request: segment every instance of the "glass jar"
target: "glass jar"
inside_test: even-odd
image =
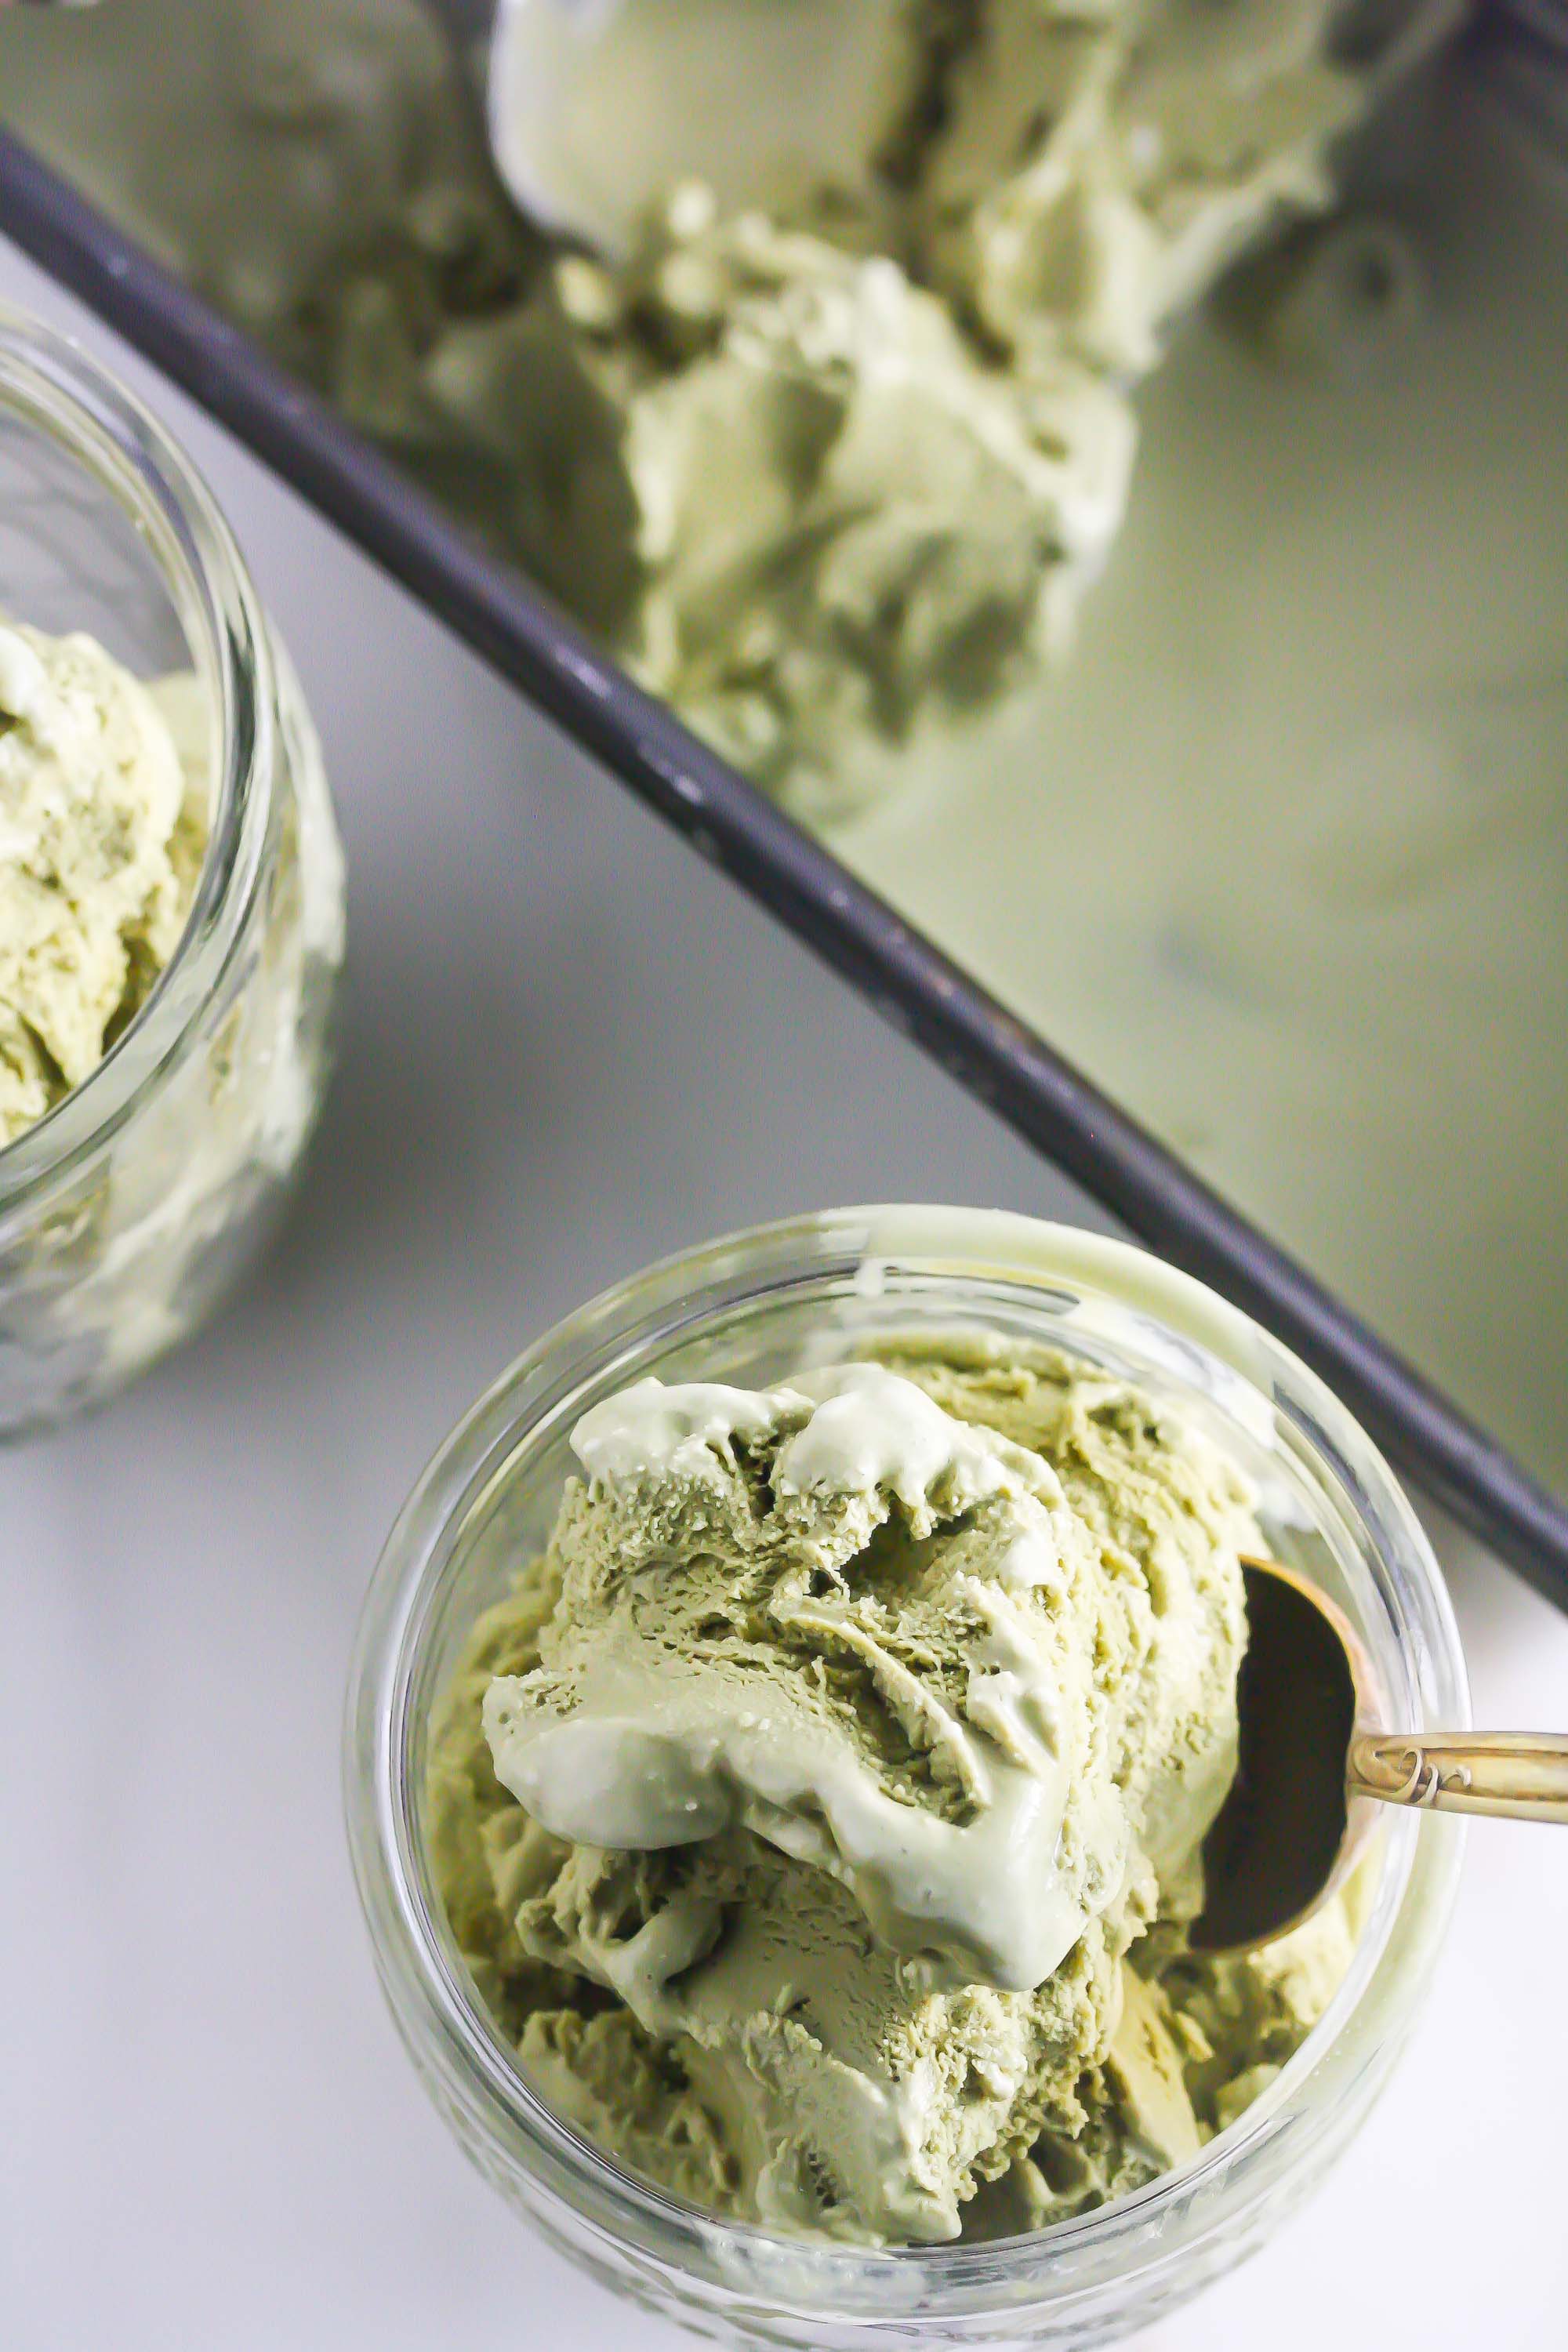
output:
[[[328,1066],[328,1018],[343,945],[342,861],[318,743],[289,663],[268,625],[231,534],[191,465],[145,410],[68,341],[12,311],[0,310],[0,614],[58,635],[82,629],[143,680],[158,681],[187,777],[206,779],[206,845],[184,934],[147,1000],[97,1067],[45,1118],[0,1151],[0,1436],[48,1422],[110,1392],[193,1328],[229,1287],[283,1198],[314,1119]]]
[[[878,2251],[797,2241],[689,2208],[628,2175],[554,2117],[533,2094],[477,1993],[445,1918],[425,1843],[426,1763],[430,1715],[474,1620],[544,1539],[573,1462],[568,1435],[580,1415],[607,1392],[647,1373],[757,1384],[889,1330],[985,1330],[1059,1348],[1174,1399],[1252,1475],[1272,1551],[1310,1571],[1350,1613],[1370,1654],[1390,1727],[1465,1723],[1468,1701],[1457,1632],[1435,1559],[1409,1507],[1372,1444],[1311,1373],[1264,1332],[1194,1282],[1127,1244],[1006,1214],[934,1207],[836,1211],[759,1228],[673,1259],[602,1296],[532,1347],[467,1416],[426,1473],[395,1528],[371,1587],[353,1672],[346,1724],[345,1783],[351,1848],[382,1981],[400,2032],[430,2095],[482,2173],[559,2247],[624,2294],[728,2343],[858,2352],[861,2347],[1102,2345],[1144,2325],[1244,2257],[1293,2210],[1363,2121],[1408,2031],[1449,1915],[1461,1849],[1455,1824],[1391,1811],[1376,1843],[1363,1928],[1349,1974],[1324,2017],[1276,2081],[1188,2167],[1094,2214],[1008,2242]]]

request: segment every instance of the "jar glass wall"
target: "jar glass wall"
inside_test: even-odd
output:
[[[108,1394],[193,1328],[221,1298],[268,1226],[312,1127],[327,1069],[329,1014],[343,943],[342,858],[319,746],[290,666],[268,626],[233,539],[199,477],[154,419],[69,342],[17,314],[0,311],[0,614],[54,635],[86,632],[158,693],[188,780],[205,782],[206,845],[184,934],[151,993],[97,1067],[47,1116],[0,1151],[0,1436],[47,1422]]]
[[[1454,1824],[1391,1814],[1376,1843],[1361,1939],[1350,1971],[1324,2018],[1278,2078],[1192,2165],[1089,2217],[1008,2242],[879,2251],[800,2242],[691,2210],[628,2175],[555,2119],[533,2094],[478,1995],[445,1919],[426,1851],[425,1780],[431,1712],[473,1622],[544,1540],[570,1469],[569,1432],[596,1400],[644,1374],[759,1384],[889,1332],[990,1332],[1097,1362],[1180,1404],[1257,1482],[1264,1532],[1276,1556],[1311,1573],[1350,1615],[1369,1652],[1390,1726],[1464,1723],[1468,1706],[1457,1632],[1428,1544],[1380,1456],[1313,1375],[1266,1334],[1194,1282],[1125,1244],[996,1213],[916,1208],[837,1212],[758,1229],[666,1263],[598,1299],[538,1343],[473,1410],[426,1472],[387,1544],[367,1604],[350,1692],[344,1766],[351,1844],[380,1974],[398,2027],[431,2095],[485,2175],[562,2248],[623,2293],[729,2342],[853,2352],[864,2345],[1089,2346],[1120,2338],[1235,2263],[1289,2212],[1357,2128],[1405,2037],[1449,1913],[1460,1849]]]

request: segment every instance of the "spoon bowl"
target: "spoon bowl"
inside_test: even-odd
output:
[[[1205,1905],[1188,1932],[1194,1950],[1239,1951],[1272,1941],[1303,1921],[1344,1885],[1371,1840],[1376,1802],[1568,1823],[1568,1736],[1529,1733],[1418,1734],[1384,1730],[1371,1665],[1352,1625],[1328,1597],[1304,1577],[1278,1562],[1243,1558],[1249,1638],[1238,1679],[1238,1764],[1232,1788],[1204,1843]]]
[[[1194,1948],[1212,1951],[1253,1946],[1285,1932],[1321,1904],[1348,1874],[1366,1841],[1352,1839],[1346,1761],[1367,1675],[1363,1654],[1347,1619],[1321,1594],[1279,1563],[1243,1559],[1249,1634],[1237,1682],[1238,1762],[1232,1788],[1204,1843],[1205,1906],[1189,1932]]]

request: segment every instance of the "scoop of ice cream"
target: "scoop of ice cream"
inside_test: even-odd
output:
[[[730,2159],[734,2208],[769,2221],[847,2237],[921,2242],[952,2237],[973,2177],[1026,2149],[1047,2123],[1069,2132],[1084,2120],[1076,2092],[1085,2052],[1103,2042],[1120,1995],[1118,1956],[1130,1928],[1121,1916],[1096,1920],[1043,1989],[1027,1993],[932,1980],[873,1934],[855,1897],[828,1874],[744,1837],[636,1857],[578,1846],[552,1855],[536,1832],[513,1851],[506,1899],[523,1887],[510,1927],[529,1958],[618,1992],[651,2045],[676,2055],[680,2086],[696,2097]],[[523,2058],[542,2031],[535,2014],[523,2028]],[[611,2126],[608,2144],[624,2148],[624,2136]]]
[[[814,1866],[853,1893],[881,1943],[953,1979],[1026,1990],[1045,1981],[1098,1914],[1143,1872],[1146,1822],[1160,1850],[1185,1854],[1207,1825],[1235,1768],[1234,1675],[1240,1616],[1187,1600],[1181,1636],[1161,1644],[1171,1663],[1185,1643],[1184,1740],[1146,1721],[1145,1693],[1127,1680],[1106,1704],[1104,1640],[1126,1631],[1100,1603],[1105,1579],[1055,1473],[1036,1453],[947,1414],[921,1387],[880,1365],[861,1364],[816,1373],[768,1393],[643,1381],[587,1416],[574,1439],[588,1481],[569,1492],[554,1541],[563,1563],[562,1600],[533,1675],[495,1681],[483,1709],[498,1776],[542,1825],[564,1839],[637,1851],[689,1844],[738,1826]]]
[[[425,372],[429,397],[511,472],[510,525],[533,570],[618,643],[638,675],[759,780],[819,814],[890,779],[890,765],[931,724],[984,708],[1033,669],[1061,632],[1083,581],[1097,572],[1121,519],[1135,435],[1121,393],[1068,355],[1040,362],[1027,386],[1009,381],[897,263],[753,215],[722,220],[700,188],[688,188],[655,217],[616,272],[577,258],[559,265],[533,303],[508,319],[454,330],[440,340]]]
[[[641,0],[584,19],[544,0],[516,0],[503,14],[490,93],[493,130],[526,201],[578,220],[614,247],[613,267],[564,261],[520,310],[441,336],[421,381],[437,411],[513,472],[509,528],[531,566],[723,752],[808,818],[832,817],[897,784],[913,749],[1006,698],[1068,643],[1073,617],[1121,524],[1135,446],[1131,387],[1158,362],[1164,330],[1280,216],[1327,204],[1332,142],[1366,110],[1384,66],[1453,20],[1444,0],[1408,11],[1402,44],[1365,42],[1353,65],[1342,59],[1338,0],[941,0],[941,5],[711,0],[679,11]],[[808,82],[828,95],[803,119],[795,93]]]
[[[1277,219],[1328,200],[1333,142],[1410,60],[1465,14],[1447,0],[1373,10],[1308,0],[510,0],[499,13],[489,92],[497,146],[526,204],[596,226],[616,247],[612,270],[550,257],[481,165],[478,116],[428,11],[368,0],[281,0],[226,10],[172,102],[156,68],[171,1],[102,25],[120,69],[92,78],[68,70],[39,10],[5,12],[27,131],[71,152],[138,232],[505,547],[753,778],[813,818],[839,814],[908,778],[910,751],[1011,694],[1058,650],[1120,519],[1133,439],[1130,396],[1174,318]],[[876,300],[852,294],[872,341],[921,385],[889,399],[858,360],[847,404],[842,348],[811,319],[872,257]],[[858,419],[825,477],[812,411]],[[766,360],[749,371],[742,310],[765,320]],[[694,174],[709,191],[704,225],[675,186]],[[221,137],[173,138],[194,109]],[[1098,520],[1087,542],[1070,517],[1083,491]],[[739,261],[749,243],[768,248],[764,270]]]
[[[577,2041],[529,1969],[613,2000],[676,2064],[679,2096],[694,2095],[728,2154],[731,2210],[872,2240],[951,2237],[978,2182],[1008,2173],[1048,2131],[1070,2143],[1090,2122],[1083,2082],[1104,2059],[1123,2007],[1122,1955],[1155,1913],[1191,1906],[1196,1849],[1235,1769],[1235,1675],[1244,1637],[1238,1548],[1256,1538],[1246,1484],[1196,1433],[1125,1385],[1042,1358],[1036,1366],[921,1343],[898,1361],[805,1373],[767,1392],[643,1382],[589,1414],[574,1439],[586,1478],[570,1483],[548,1550],[481,1630],[437,1729],[431,1832],[457,1931],[524,2052],[546,2044],[550,2079]],[[605,2112],[599,2081],[596,2136],[649,2166],[666,2125]],[[988,1389],[1011,1423],[998,1430],[977,1402]]]
[[[88,77],[54,54],[43,10],[3,10],[12,73],[37,50],[18,104],[28,131],[86,168],[123,219],[509,552],[753,779],[811,819],[837,816],[908,781],[922,751],[1028,685],[1070,642],[1074,617],[1121,521],[1133,446],[1132,395],[1174,319],[1275,222],[1328,201],[1333,142],[1418,51],[1465,13],[1447,0],[1360,10],[1328,0],[515,0],[498,11],[489,108],[500,161],[526,205],[608,240],[609,268],[556,253],[503,202],[432,11],[373,0],[282,0],[205,13],[174,103],[159,68],[174,0],[103,18],[118,70]]]
[[[947,83],[947,111],[919,170],[921,227],[936,277],[1018,358],[1064,350],[1126,378],[1157,362],[1161,330],[1176,312],[1199,298],[1280,210],[1314,211],[1331,198],[1331,145],[1364,110],[1371,81],[1336,60],[1339,0],[1224,0],[1217,6],[1172,0],[1111,0],[1109,5],[972,5],[971,37],[954,56]]]
[[[56,638],[23,625],[0,625],[0,1146],[13,1140],[86,1078],[144,999],[176,943],[188,908],[198,814],[184,819],[185,779],[170,730],[149,690],[91,638],[79,634]]]

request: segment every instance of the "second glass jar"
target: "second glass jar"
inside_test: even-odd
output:
[[[201,1322],[231,1285],[282,1201],[312,1126],[328,1069],[330,1013],[343,946],[342,861],[320,748],[291,667],[269,626],[231,534],[195,468],[146,411],[71,343],[17,314],[0,311],[0,614],[58,635],[83,629],[160,691],[188,780],[206,779],[206,847],[184,934],[149,998],[94,1071],[44,1118],[0,1151],[0,1438],[54,1420],[108,1395]]]

